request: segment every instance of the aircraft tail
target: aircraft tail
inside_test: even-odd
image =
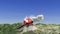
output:
[[[26,25],[23,25],[19,27],[16,29],[20,29]]]

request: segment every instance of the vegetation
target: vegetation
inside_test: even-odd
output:
[[[14,24],[0,24],[0,34],[16,34],[17,32],[16,33],[17,27],[19,27],[23,24],[21,23],[16,23]]]
[[[0,34],[17,34],[19,32],[16,31],[18,26],[19,27],[23,24],[21,23],[16,23],[14,24],[0,24]],[[38,26],[43,29],[45,28],[46,30],[47,28],[51,27],[52,29],[50,30],[54,30],[50,33],[54,33],[55,32],[56,33],[53,27],[58,26],[60,26],[60,25],[52,24],[47,25],[45,24],[36,24],[37,28]],[[30,31],[28,32],[23,33],[25,34],[36,34],[34,32]],[[46,32],[48,31],[44,30],[46,31],[44,32],[38,30],[38,32],[36,32],[42,34],[43,33],[48,34]],[[60,27],[57,29],[56,30],[60,30]],[[60,32],[60,31],[59,31],[59,32]]]

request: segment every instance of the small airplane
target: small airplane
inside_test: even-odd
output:
[[[38,15],[35,17],[36,16],[32,17],[26,17],[23,22],[23,25],[16,29],[24,28],[22,27],[26,26],[28,28],[31,24],[32,26],[34,21],[35,22],[40,21],[44,19],[44,16],[42,15]]]

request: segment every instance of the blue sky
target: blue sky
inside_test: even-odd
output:
[[[46,24],[51,23],[52,25],[52,23],[56,24],[60,24],[60,0],[0,0],[0,24],[9,23],[13,23],[22,22],[23,20],[26,16],[35,15],[35,16],[41,14],[43,14],[45,18],[42,22],[43,23],[48,23]]]

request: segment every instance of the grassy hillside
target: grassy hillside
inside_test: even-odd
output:
[[[16,34],[17,33],[16,30],[18,29],[15,29],[23,24],[20,23],[17,23],[13,24],[0,24],[0,34]]]
[[[35,32],[30,31],[31,33],[38,34],[60,34],[60,24],[36,24],[35,26],[39,29],[35,30],[33,31]],[[26,32],[23,34],[27,33],[31,34],[28,32]]]
[[[56,25],[58,24],[37,24],[35,25],[38,29],[33,32],[33,31],[26,32],[23,34],[37,34],[35,33],[42,34],[46,34],[50,31],[52,31],[48,34],[54,33],[57,34],[55,33],[60,33],[60,24]],[[14,24],[0,24],[0,34],[18,34],[16,33],[20,34],[20,31],[19,33],[16,31],[18,26],[19,27],[23,24],[21,23],[16,23]]]

